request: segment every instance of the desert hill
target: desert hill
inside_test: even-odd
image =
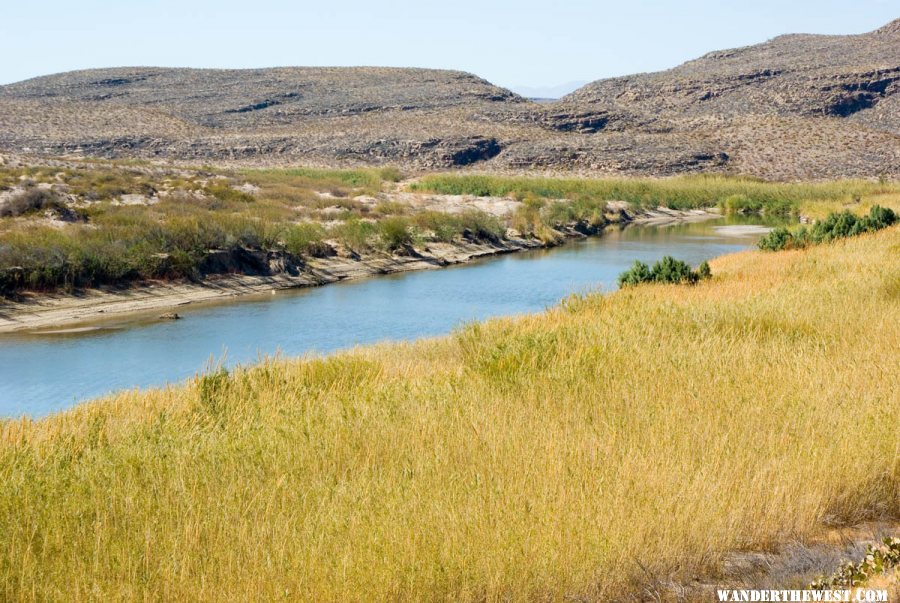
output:
[[[131,157],[261,165],[306,163],[334,165],[393,164],[424,170],[468,166],[497,171],[544,170],[662,175],[689,172],[730,172],[776,179],[900,176],[900,19],[870,33],[844,36],[800,34],[780,36],[762,44],[713,52],[669,70],[595,81],[554,103],[535,103],[468,73],[443,70],[388,68],[281,68],[238,70],[131,68],[87,70],[41,77],[0,87],[0,151],[109,157]]]

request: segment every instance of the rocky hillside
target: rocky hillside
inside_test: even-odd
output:
[[[441,70],[356,67],[352,68],[313,68],[291,67],[245,70],[122,68],[79,71],[37,78],[0,88],[0,97],[28,100],[55,100],[106,105],[125,105],[159,109],[194,124],[216,128],[272,127],[337,115],[355,115],[375,111],[408,110],[430,110],[487,103],[514,103],[524,101],[507,90],[495,86],[471,74]]]
[[[479,136],[477,127],[466,127],[464,112],[497,105],[515,106],[526,101],[469,73],[441,70],[378,68],[280,68],[249,70],[210,70],[151,68],[122,68],[81,71],[48,76],[0,87],[0,145],[8,149],[55,153],[80,153],[107,157],[132,156],[204,160],[255,160],[267,162],[310,160],[363,162],[420,161],[427,166],[463,164],[490,158],[499,152],[496,142]]]
[[[587,85],[564,98],[563,103],[586,104],[628,114],[690,116],[705,115],[742,116],[754,114],[817,117],[846,117],[863,113],[883,103],[896,105],[900,90],[900,18],[885,27],[867,34],[846,36],[806,35],[784,35],[762,44],[729,50],[713,52],[667,71],[602,80]],[[892,111],[891,119],[879,124],[888,130],[900,133],[900,117]]]
[[[778,179],[900,175],[900,23],[899,19],[871,33],[850,36],[786,35],[758,45],[711,53],[667,71],[596,81],[552,104],[535,104],[468,73],[440,70],[379,68],[283,68],[248,70],[125,68],[82,71],[48,76],[0,87],[0,150],[46,154],[153,158],[260,165],[311,164],[395,164],[423,170],[467,166],[500,171],[537,169],[660,175],[704,171],[740,173]]]
[[[669,70],[596,81],[561,99],[556,108],[560,113],[591,115],[594,121],[603,120],[605,129],[694,132],[716,148],[737,171],[776,177],[894,174],[900,173],[900,18],[871,33],[845,36],[796,34],[780,36],[762,44],[710,53]]]

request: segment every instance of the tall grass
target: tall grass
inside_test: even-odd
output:
[[[897,356],[900,339],[900,229],[895,227],[801,251],[741,253],[713,261],[713,278],[691,287],[648,284],[605,296],[576,297],[542,314],[470,325],[443,339],[365,348],[320,359],[268,361],[227,374],[219,371],[173,388],[120,394],[41,420],[8,420],[0,425],[0,600],[245,600],[394,601],[605,600],[641,594],[648,579],[689,579],[715,570],[725,551],[769,546],[811,534],[824,524],[900,515],[900,397]]]
[[[467,194],[481,196],[513,196],[525,198],[530,195],[542,198],[604,201],[617,200],[644,207],[662,206],[677,209],[701,208],[718,206],[727,211],[748,211],[782,215],[796,213],[804,203],[825,201],[848,202],[867,196],[887,194],[900,194],[900,185],[859,180],[850,180],[816,183],[774,183],[751,178],[699,175],[659,179],[608,178],[596,179],[511,177],[484,175],[460,175],[448,174],[427,176],[410,186],[414,190],[448,194]]]

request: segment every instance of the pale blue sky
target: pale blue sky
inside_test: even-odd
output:
[[[583,0],[462,0],[438,2],[404,0],[390,3],[371,0],[322,0],[314,2],[277,0],[157,0],[153,1],[49,0],[3,0],[0,15],[0,84],[71,69],[134,65],[212,67],[257,67],[287,65],[373,65],[451,68],[470,71],[503,86],[542,86],[667,68],[711,50],[757,43],[782,33],[862,33],[900,16],[898,0],[684,0],[669,2],[654,0],[591,1]]]

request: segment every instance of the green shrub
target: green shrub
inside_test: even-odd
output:
[[[628,270],[621,273],[618,278],[618,285],[621,287],[640,284],[652,280],[652,276],[651,271],[648,265],[639,261],[635,261],[632,267]]]
[[[882,207],[877,204],[870,209],[870,212],[867,218],[868,222],[868,227],[872,230],[877,230],[892,225],[897,222],[898,217],[894,211],[889,208]]]
[[[792,239],[792,235],[789,229],[785,227],[778,227],[773,229],[768,233],[759,239],[758,246],[761,250],[775,251],[787,248]]]
[[[712,274],[711,269],[708,262],[704,260],[700,265],[697,270],[698,279],[703,280],[711,278]]]
[[[306,223],[289,227],[283,234],[284,247],[287,252],[293,255],[304,255],[321,256],[327,250],[327,246],[324,242],[325,232],[323,228],[316,224]]]
[[[812,237],[815,242],[826,242],[840,238],[844,238],[858,234],[860,231],[859,219],[849,211],[845,210],[841,212],[829,214],[824,220],[815,224],[812,230]]]
[[[687,263],[676,259],[671,256],[666,256],[655,263],[651,271],[653,281],[661,283],[693,283],[698,280],[698,276]]]
[[[413,243],[413,237],[408,219],[400,217],[391,217],[383,220],[378,223],[378,230],[380,238],[382,242],[388,250],[396,250]]]
[[[693,284],[702,279],[711,278],[711,271],[707,262],[703,262],[696,272],[686,263],[670,256],[666,256],[654,263],[652,268],[640,261],[635,261],[630,269],[621,273],[618,278],[618,283],[620,287],[636,285],[648,282],[676,284]]]
[[[333,227],[328,232],[351,250],[358,253],[371,249],[371,242],[377,231],[375,225],[370,222],[361,220],[356,217],[352,217],[341,224]]]

